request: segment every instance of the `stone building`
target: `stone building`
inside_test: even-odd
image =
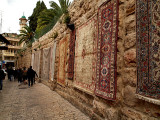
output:
[[[1,53],[2,58],[1,56],[1,62],[2,60],[4,64],[5,62],[5,65],[9,66],[13,66],[11,67],[15,66],[16,55],[17,51],[21,49],[21,45],[20,47],[18,43],[19,41],[21,39],[19,39],[17,34],[15,33],[5,33],[1,34],[11,43],[8,45],[8,50],[2,50],[2,55]]]
[[[69,101],[78,108],[87,114],[93,119],[102,120],[100,119],[113,120],[160,120],[160,93],[159,95],[160,87],[160,66],[159,53],[160,55],[159,42],[160,38],[159,33],[159,24],[160,18],[158,13],[159,11],[159,0],[154,1],[136,0],[75,0],[69,8],[69,14],[71,18],[70,25],[74,25],[75,29],[69,29],[68,25],[58,22],[53,28],[53,29],[33,43],[32,50],[28,50],[23,57],[23,63],[30,63],[39,75],[39,81],[45,84]],[[19,67],[23,64],[19,63]],[[63,22],[63,15],[61,19]],[[57,37],[54,36],[58,33]]]
[[[16,55],[18,50],[19,50],[23,47],[24,43],[23,43],[19,45],[20,38],[19,38],[17,33],[4,33],[2,34],[10,43],[10,45],[8,45],[8,50],[3,50],[1,51],[1,55],[0,59],[1,58],[0,60],[4,62],[7,67],[9,66],[13,66],[11,67],[16,66],[16,68],[18,63],[17,59],[17,55]],[[19,24],[20,26],[20,30],[23,30],[27,23],[27,20],[25,16],[24,15],[18,20],[20,20]]]

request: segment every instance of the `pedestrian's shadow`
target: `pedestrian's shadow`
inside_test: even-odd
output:
[[[28,87],[28,85],[24,82],[23,82],[18,85],[19,89],[27,89]]]

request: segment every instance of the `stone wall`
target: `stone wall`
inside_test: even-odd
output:
[[[16,64],[17,64],[16,67],[19,68],[23,68],[24,67],[29,68],[31,65],[31,61],[32,49],[31,48],[27,48],[23,53],[22,51],[22,54],[17,56],[18,58]]]
[[[65,73],[66,71],[65,80],[65,86],[57,84],[57,77],[59,57],[59,42],[65,37],[69,35],[71,31],[67,27],[65,24],[58,22],[51,31],[50,31],[33,44],[32,51],[34,54],[35,50],[33,49],[41,50],[45,48],[51,47],[57,40],[56,57],[55,64],[54,81],[48,80],[48,82],[43,82],[47,85],[52,89],[57,91],[58,93],[69,101],[74,105],[87,114],[93,119],[121,120],[156,120],[160,119],[160,106],[152,104],[139,99],[135,97],[136,89],[137,78],[136,71],[136,27],[135,0],[120,0],[119,5],[119,22],[118,31],[117,52],[118,50],[117,57],[117,94],[116,101],[110,101],[82,91],[79,89],[75,88],[73,84],[74,80],[69,80],[67,76],[67,71],[68,63],[66,60]],[[71,5],[69,9],[69,13],[71,18],[71,23],[74,23],[76,28],[77,28],[84,23],[96,13],[98,12],[98,7],[106,0],[75,0]],[[55,32],[58,32],[58,37],[54,39],[53,37]],[[69,49],[68,45],[67,56],[68,60]],[[21,66],[28,64],[24,62]],[[42,57],[41,59],[41,66],[42,64]]]

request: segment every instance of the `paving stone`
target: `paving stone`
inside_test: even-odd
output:
[[[35,83],[32,87],[28,88],[27,85],[19,85],[17,81],[13,81],[11,82],[7,80],[3,80],[4,85],[2,93],[0,93],[0,120],[90,120],[90,118],[84,114],[67,101],[54,91],[52,91],[46,86],[40,83]]]

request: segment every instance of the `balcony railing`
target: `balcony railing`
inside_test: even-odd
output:
[[[15,56],[15,53],[8,52],[4,52],[3,55],[6,56]]]

